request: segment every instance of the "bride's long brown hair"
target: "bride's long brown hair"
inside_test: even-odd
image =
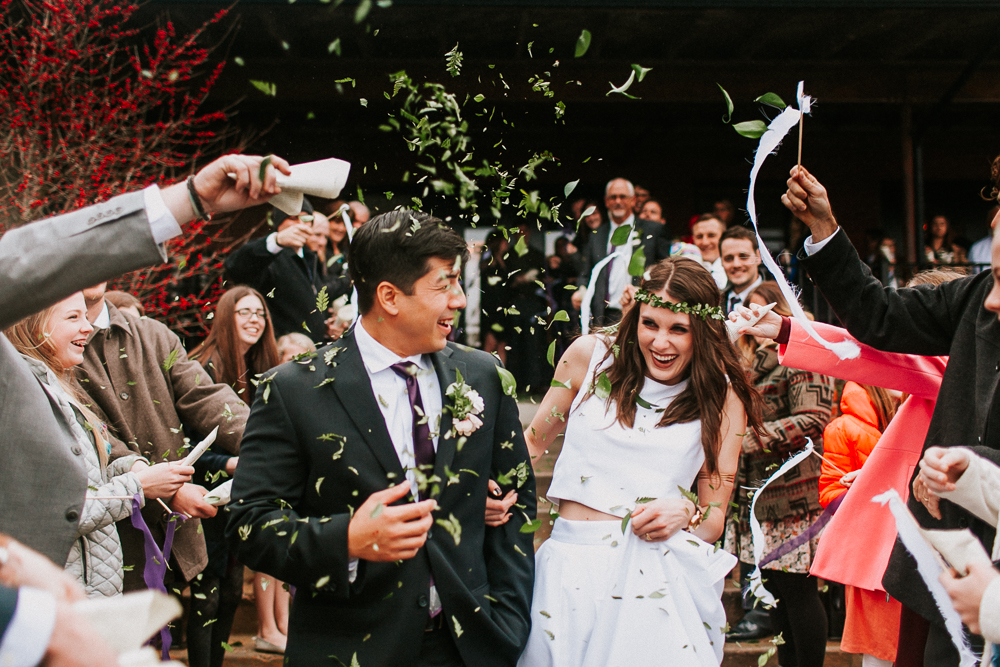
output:
[[[736,349],[729,340],[723,321],[690,315],[690,329],[693,341],[693,354],[687,370],[688,385],[669,405],[656,426],[663,426],[700,420],[702,444],[709,476],[718,475],[718,456],[721,445],[721,424],[728,388],[730,384],[746,410],[748,426],[763,434],[761,398],[749,381]],[[614,345],[605,355],[602,365],[614,357],[607,374],[612,388],[608,400],[617,404],[617,422],[630,429],[634,424],[637,396],[647,375],[646,363],[638,344],[638,326],[642,304],[635,302],[624,314],[620,323]],[[656,293],[666,290],[670,300],[694,305],[720,306],[721,295],[710,273],[698,263],[686,258],[667,258],[649,269],[641,285],[647,292]]]

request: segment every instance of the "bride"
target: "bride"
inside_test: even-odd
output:
[[[551,536],[537,552],[530,636],[519,666],[720,665],[726,621],[720,598],[725,577],[737,560],[712,544],[720,538],[746,426],[761,430],[760,400],[750,384],[723,326],[719,292],[709,272],[691,259],[671,258],[651,267],[617,330],[578,338],[559,361],[554,380],[525,436],[533,458],[539,457],[564,429],[566,434],[547,497],[560,506]]]

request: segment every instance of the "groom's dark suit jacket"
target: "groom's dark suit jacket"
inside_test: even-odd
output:
[[[290,363],[280,366],[267,383],[259,386],[242,442],[227,534],[243,563],[297,587],[289,621],[288,665],[351,665],[354,655],[361,666],[414,664],[428,623],[429,585],[432,575],[443,605],[444,620],[467,666],[514,665],[527,639],[534,566],[532,534],[519,531],[535,514],[535,484],[515,401],[503,393],[495,359],[489,354],[452,344],[431,356],[440,383],[444,407],[434,473],[440,478],[434,524],[426,543],[415,558],[394,563],[360,561],[356,581],[349,583],[348,525],[353,512],[373,493],[405,480],[352,331],[335,344],[321,349],[310,364]],[[444,391],[456,378],[456,370],[484,399],[483,425],[465,440],[449,434],[452,421]],[[518,487],[519,502],[507,524],[493,529],[483,523],[488,479],[510,479],[509,488]]]

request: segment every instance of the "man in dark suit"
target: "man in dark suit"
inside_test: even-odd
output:
[[[242,442],[227,533],[244,564],[297,586],[289,623],[288,664],[513,666],[527,640],[534,567],[531,530],[520,531],[535,515],[534,479],[515,403],[493,356],[447,342],[455,316],[467,303],[458,280],[468,253],[464,240],[435,217],[403,209],[376,217],[358,229],[351,248],[350,274],[357,288],[361,319],[346,335],[305,362],[284,365],[260,384]],[[522,506],[507,523],[495,528],[484,525],[488,479],[517,490]]]
[[[997,390],[1000,367],[1000,293],[995,276],[1000,275],[1000,240],[994,236],[992,271],[939,284],[897,289],[885,288],[862,261],[834,217],[825,187],[804,168],[794,168],[782,201],[812,231],[799,254],[809,275],[850,333],[863,343],[884,351],[931,356],[950,356],[923,448],[964,446],[1000,465],[1000,394]],[[958,665],[960,660],[935,602],[906,549],[897,541],[882,580],[884,589],[907,608],[930,622],[924,652],[924,665]],[[995,527],[948,500],[940,500],[941,519],[936,519],[924,504],[938,506],[926,489],[914,488],[906,504],[923,528],[946,529],[969,528],[989,550],[995,538]],[[1000,171],[1000,160],[994,162],[994,179]],[[920,469],[914,469],[911,486]],[[909,638],[901,637],[901,647]]]
[[[288,333],[305,333],[318,345],[326,339],[326,319],[330,315],[317,309],[317,295],[325,286],[330,302],[350,291],[350,282],[345,275],[328,275],[317,254],[308,245],[311,237],[320,235],[324,225],[329,223],[315,215],[309,199],[303,198],[303,211],[291,217],[274,206],[271,210],[271,219],[280,222],[276,231],[262,238],[251,241],[227,257],[224,264],[227,278],[234,283],[250,285],[266,296],[277,338]]]
[[[629,275],[629,266],[634,254],[641,248],[647,267],[669,256],[670,242],[666,225],[637,218],[633,212],[636,197],[634,186],[626,179],[616,178],[606,185],[605,202],[609,218],[594,233],[585,251],[582,271],[578,281],[578,289],[573,293],[572,302],[577,309],[582,306],[584,298],[590,297],[591,316],[594,324],[600,326],[613,324],[622,318],[622,296],[636,278]],[[599,272],[592,295],[586,293],[594,267],[612,253],[616,253],[615,258]],[[624,230],[625,226],[630,229],[626,238]]]
[[[736,225],[724,231],[719,240],[719,253],[722,266],[725,271],[728,282],[722,292],[722,308],[727,315],[744,302],[750,292],[764,281],[761,268],[761,261],[756,234],[746,227]]]

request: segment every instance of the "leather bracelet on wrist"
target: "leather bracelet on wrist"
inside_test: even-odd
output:
[[[196,217],[205,220],[211,220],[211,216],[205,209],[195,187],[194,181],[195,177],[194,175],[190,175],[187,179],[186,183],[189,199]]]

